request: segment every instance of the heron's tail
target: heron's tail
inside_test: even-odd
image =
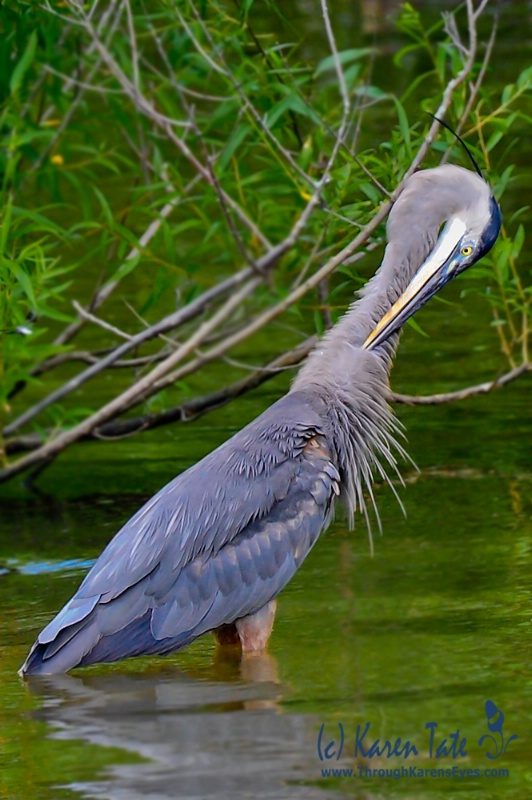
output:
[[[48,674],[65,672],[82,663],[84,658],[96,645],[101,636],[99,629],[97,607],[100,600],[100,594],[87,598],[74,597],[40,633],[27,658],[19,671],[20,675],[31,674]]]
[[[65,612],[74,611],[68,605],[42,632],[33,646],[25,662],[19,671],[21,675],[42,675],[64,673],[76,667],[105,662],[110,662],[140,655],[166,654],[180,649],[197,637],[190,631],[175,637],[156,639],[151,631],[151,610],[147,611],[118,630],[109,630],[109,604],[100,604],[96,602],[93,607],[83,619],[65,625]]]

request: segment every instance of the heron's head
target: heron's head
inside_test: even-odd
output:
[[[364,348],[371,349],[382,343],[452,278],[471,266],[491,249],[497,238],[501,225],[501,212],[488,184],[479,176],[469,170],[454,165],[445,165],[437,168],[421,171],[410,178],[391,211],[388,226],[388,237],[390,244],[410,239],[418,242],[425,241],[444,224],[436,242],[420,266],[418,260],[407,286],[389,311],[385,314],[365,341]]]

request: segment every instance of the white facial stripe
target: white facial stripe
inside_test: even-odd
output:
[[[467,229],[466,223],[460,217],[455,217],[447,222],[436,247],[416,273],[404,292],[380,321],[364,343],[364,348],[368,347],[381,331],[389,325],[412,299],[416,297],[428,281],[442,266],[448,259]]]
[[[455,217],[446,224],[439,241],[435,249],[420,268],[408,286],[407,291],[412,289],[414,295],[418,292],[426,282],[448,259],[458,243],[465,233],[467,229],[466,223],[458,217]]]

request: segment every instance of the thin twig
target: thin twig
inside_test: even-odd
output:
[[[188,356],[199,346],[206,336],[238,308],[247,296],[253,292],[260,281],[256,278],[249,281],[229,298],[219,310],[207,321],[203,323],[187,342],[131,387],[74,427],[61,433],[36,451],[0,471],[0,483],[16,474],[26,470],[30,467],[63,451],[66,447],[94,430],[118,414],[131,407],[156,382],[178,363]]]
[[[116,362],[124,355],[140,345],[187,322],[202,313],[209,304],[241,285],[253,273],[249,270],[237,273],[224,281],[208,290],[187,305],[159,321],[149,328],[140,332],[113,350],[109,354],[69,381],[51,393],[8,424],[3,431],[4,436],[10,435],[33,419],[54,403],[61,399]]]
[[[479,17],[488,4],[489,0],[481,0],[480,4],[474,12],[473,15],[475,22]]]
[[[482,394],[486,394],[507,384],[517,379],[527,372],[532,370],[532,364],[525,362],[507,373],[496,379],[455,391],[422,396],[402,394],[394,392],[390,392],[390,400],[396,403],[408,405],[435,405],[458,401]]]
[[[485,74],[488,66],[490,62],[496,38],[497,28],[497,20],[495,18],[484,56],[483,61],[476,80],[471,87],[468,99],[463,112],[455,128],[456,133],[460,134],[463,127],[470,114],[484,80]],[[454,146],[454,144],[447,148],[447,150],[442,157],[440,163],[446,164]]]
[[[68,82],[71,86],[80,88],[84,90],[106,95],[126,95],[123,89],[119,89],[94,85],[89,82],[90,77],[97,72],[100,67],[101,60],[94,64],[87,81],[83,81],[68,75],[60,71],[49,65],[44,65],[43,69],[44,71],[61,79],[64,83]],[[64,131],[72,116],[83,96],[80,92],[73,100],[65,117],[62,119],[60,132]]]
[[[77,301],[73,301],[72,305],[80,316],[87,321],[89,321],[123,339],[131,341],[133,337],[128,334],[85,310]]]
[[[326,31],[327,37],[333,58],[335,70],[337,75],[339,87],[344,109],[344,115],[346,122],[350,112],[350,103],[349,94],[335,40],[334,34],[331,23],[327,4],[327,0],[320,0],[321,9]]]
[[[104,424],[80,439],[111,439],[120,438],[175,422],[190,422],[199,416],[222,406],[271,379],[281,372],[296,366],[306,357],[317,341],[317,336],[311,336],[303,342],[264,365],[245,377],[219,390],[195,398],[165,411],[154,414],[147,414],[122,420],[115,420]],[[42,439],[38,434],[31,434],[6,440],[6,453],[10,455],[21,452],[34,451],[43,444]]]
[[[139,54],[136,35],[130,0],[122,0],[125,4],[126,10],[127,24],[129,35],[129,42],[131,53],[131,58],[133,69],[133,84],[140,96]]]

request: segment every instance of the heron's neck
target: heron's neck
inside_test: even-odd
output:
[[[290,389],[313,402],[318,399],[324,411],[324,433],[329,438],[342,479],[342,491],[351,517],[357,508],[364,507],[363,484],[370,485],[372,473],[384,474],[386,467],[378,466],[381,462],[395,469],[394,449],[401,451],[396,439],[396,431],[392,413],[388,405],[388,377],[399,334],[395,333],[375,349],[364,349],[364,343],[378,322],[403,292],[409,280],[404,273],[388,247],[382,264],[375,276],[368,282],[351,308],[320,342],[307,359]]]
[[[361,291],[358,298],[335,326],[328,332],[309,356],[296,380],[296,384],[308,380],[312,374],[314,381],[325,364],[328,377],[337,372],[339,380],[346,374],[356,375],[365,361],[363,354],[367,354],[377,358],[388,374],[400,334],[394,334],[381,345],[370,351],[364,349],[364,343],[379,321],[389,310],[406,288],[413,273],[405,254],[398,253],[394,247],[389,244],[380,268]]]

